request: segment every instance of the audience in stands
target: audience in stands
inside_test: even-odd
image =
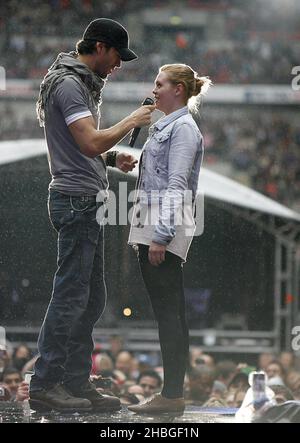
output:
[[[248,380],[248,374],[256,368],[245,363],[236,363],[230,360],[222,360],[205,353],[199,347],[191,347],[189,368],[186,375],[185,384],[185,397],[188,404],[212,408],[239,408],[249,387]],[[160,367],[149,363],[155,360],[150,354],[137,352],[126,351],[126,344],[120,337],[120,344],[122,341],[122,351],[117,355],[114,363],[110,356],[111,349],[99,352],[102,344],[96,343],[94,356],[98,357],[94,362],[91,379],[102,393],[110,393],[119,396],[123,405],[136,404],[149,398],[154,394],[160,391],[163,378]],[[277,405],[290,400],[300,400],[300,358],[291,352],[283,351],[279,356],[271,355],[272,359],[266,357],[266,353],[258,355],[257,363],[257,369],[264,368],[268,376],[268,385],[274,392]],[[21,368],[21,361],[25,362],[31,355],[33,350],[24,344],[19,345],[13,350],[8,341],[7,346],[8,353],[4,348],[0,356],[0,401],[15,401],[22,402],[28,398],[28,385],[24,380],[25,369],[28,370],[28,362]],[[148,370],[138,370],[137,362],[145,359],[145,355],[148,355]],[[12,366],[17,361],[20,371]],[[118,337],[114,336],[112,342],[119,341]],[[284,367],[282,361],[289,362]]]

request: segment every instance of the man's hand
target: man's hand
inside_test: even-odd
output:
[[[29,386],[27,382],[23,381],[19,386],[17,390],[16,397],[16,401],[18,401],[22,402],[26,400],[28,400],[29,396]]]
[[[152,242],[149,248],[148,257],[150,263],[154,266],[159,266],[165,259],[166,246],[153,242]]]
[[[131,154],[123,153],[118,153],[116,159],[116,167],[121,170],[121,171],[126,173],[133,170],[138,161]]]
[[[144,105],[137,109],[137,110],[130,114],[130,118],[132,118],[134,126],[139,128],[145,126],[149,126],[151,123],[151,113],[156,109],[156,105],[155,104],[153,105]]]

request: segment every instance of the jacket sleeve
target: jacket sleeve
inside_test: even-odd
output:
[[[184,202],[187,201],[191,202],[192,198],[192,191],[188,189],[188,183],[195,160],[197,152],[202,148],[202,136],[190,125],[185,123],[175,126],[171,135],[168,165],[169,163],[168,187],[160,203],[158,220],[156,224],[152,240],[157,243],[164,245],[169,244],[176,234],[176,219],[182,212]]]

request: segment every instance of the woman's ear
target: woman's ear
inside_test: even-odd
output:
[[[175,94],[177,96],[181,95],[184,91],[184,85],[181,83],[179,83],[176,85]]]

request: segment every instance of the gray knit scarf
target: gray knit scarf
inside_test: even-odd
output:
[[[101,101],[101,94],[102,90],[105,85],[105,81],[97,74],[92,71],[83,63],[78,60],[76,52],[73,51],[69,53],[60,53],[57,57],[55,61],[48,70],[41,84],[38,100],[36,104],[36,111],[40,126],[43,127],[45,123],[45,110],[47,106],[50,95],[61,81],[69,75],[81,80],[86,87],[93,98],[94,101],[100,105]]]

